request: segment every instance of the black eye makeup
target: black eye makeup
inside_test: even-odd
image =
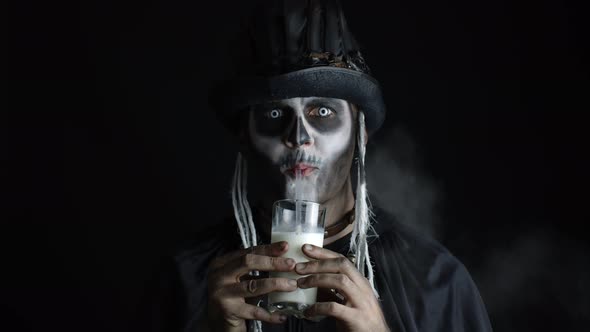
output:
[[[265,112],[264,115],[265,116],[270,119],[278,119],[283,116],[283,110],[279,108],[274,108],[270,110]]]
[[[326,103],[318,101],[318,103],[312,103],[306,112],[306,116],[308,123],[318,131],[328,133],[338,130],[343,125],[342,112],[342,107],[339,105],[331,105],[334,103]]]
[[[280,136],[287,128],[291,119],[293,112],[288,106],[283,106],[270,104],[253,106],[252,108],[254,124],[256,129],[261,135],[268,136]]]
[[[302,115],[309,126],[319,132],[328,134],[337,131],[344,125],[350,115],[345,112],[348,108],[340,102],[329,98],[310,98],[303,106]],[[279,102],[270,102],[264,104],[254,105],[251,109],[256,130],[260,135],[271,137],[281,136],[285,134],[297,113],[290,104]]]
[[[319,107],[314,107],[307,113],[309,116],[321,118],[327,118],[332,117],[336,115],[336,113],[332,108],[324,106],[317,106]]]

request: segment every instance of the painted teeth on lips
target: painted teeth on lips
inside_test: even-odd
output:
[[[297,171],[301,172],[302,177],[303,176],[307,176],[317,168],[306,164],[304,164],[300,163],[295,165],[287,171],[292,175],[295,176]]]

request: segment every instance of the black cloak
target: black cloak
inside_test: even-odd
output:
[[[476,286],[464,265],[439,243],[421,234],[412,228],[397,221],[383,210],[375,209],[374,229],[377,236],[370,238],[369,249],[375,272],[375,285],[380,295],[380,303],[391,332],[428,332],[432,331],[475,332],[487,332],[492,330],[486,310]],[[150,314],[146,331],[189,332],[206,330],[203,326],[207,303],[207,267],[212,258],[239,248],[241,242],[234,223],[228,220],[200,234],[185,246],[167,263],[164,275],[159,279],[158,296],[151,301]],[[286,323],[279,325],[263,323],[263,332],[291,331],[336,331],[335,321],[329,317],[319,322],[289,318]],[[350,235],[324,247],[343,254],[348,254]]]

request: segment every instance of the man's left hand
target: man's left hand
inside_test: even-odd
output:
[[[311,306],[305,313],[307,317],[324,316],[329,316],[338,320],[342,332],[359,332],[363,331],[378,332],[390,331],[385,320],[383,313],[376,297],[367,279],[361,275],[354,265],[347,257],[324,248],[307,244],[302,247],[303,253],[315,260],[305,263],[298,263],[295,268],[296,273],[303,275],[310,275],[298,279],[298,288],[310,288],[314,287],[331,289],[335,289],[345,298],[343,304],[335,302],[319,302]]]

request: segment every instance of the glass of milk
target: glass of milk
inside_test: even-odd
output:
[[[325,210],[321,208],[319,203],[302,200],[287,199],[274,202],[273,208],[271,238],[271,243],[282,241],[288,241],[288,251],[282,256],[294,259],[297,263],[311,260],[301,250],[302,246],[307,243],[323,247]],[[317,288],[299,289],[291,292],[276,292],[268,294],[268,308],[270,312],[280,312],[300,318],[304,318],[303,311],[316,302]],[[271,272],[269,277],[277,277],[297,279],[303,276],[293,272]]]

